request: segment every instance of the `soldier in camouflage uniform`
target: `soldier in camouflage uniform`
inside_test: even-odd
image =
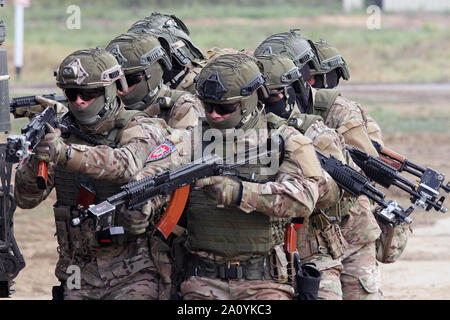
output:
[[[215,176],[197,181],[195,190],[191,191],[187,212],[187,234],[185,263],[181,269],[186,271],[181,286],[182,299],[292,299],[294,295],[293,287],[288,284],[285,254],[279,245],[283,243],[284,225],[292,217],[308,218],[316,204],[326,206],[328,201],[335,201],[340,189],[330,180],[329,189],[325,188],[323,202],[319,204],[319,184],[325,179],[312,147],[312,142],[293,128],[284,125],[269,135],[262,105],[258,100],[267,94],[260,68],[255,59],[243,54],[226,54],[215,59],[202,69],[196,86],[198,94],[204,105],[206,113],[206,126],[219,131],[226,141],[216,142],[226,150],[239,150],[238,142],[248,146],[265,144],[269,136],[281,135],[285,142],[283,163],[271,175],[261,174],[262,164],[251,164],[239,168],[239,177]]]
[[[208,50],[206,55],[195,45],[190,37],[190,32],[186,25],[178,18],[174,15],[170,15],[154,12],[149,16],[145,17],[137,21],[129,28],[128,32],[142,33],[142,32],[151,34],[155,36],[162,42],[167,43],[170,48],[170,54],[172,58],[172,69],[164,72],[163,78],[166,85],[173,89],[183,90],[195,94],[195,86],[194,79],[200,72],[207,62],[223,54],[230,54],[241,53],[241,51],[230,48],[219,48],[215,47]]]
[[[382,297],[379,280],[379,269],[377,260],[383,263],[391,263],[397,260],[405,248],[411,227],[405,224],[392,228],[380,222],[381,233],[379,237],[374,239],[378,232],[371,232],[370,230],[376,231],[368,225],[374,225],[374,219],[368,217],[364,220],[360,216],[363,211],[352,208],[342,223],[345,238],[353,245],[348,250],[343,261],[344,271],[341,278],[344,295],[344,299],[377,299]],[[311,69],[311,77],[308,82],[315,88],[335,88],[339,83],[340,78],[347,80],[351,77],[345,61],[337,48],[322,40],[315,43],[321,68],[317,70]],[[374,119],[365,112],[358,103],[370,139],[383,145],[381,129]],[[371,204],[364,198],[364,202],[360,201],[360,205],[369,208]]]
[[[167,133],[167,126],[163,120],[150,118],[143,112],[125,109],[117,95],[117,81],[125,90],[127,86],[123,72],[113,55],[101,48],[76,51],[65,58],[58,69],[57,84],[64,92],[69,102],[68,107],[77,126],[92,139],[88,143],[84,135],[72,135],[62,138],[59,130],[49,127],[46,136],[35,149],[35,154],[20,164],[16,172],[14,192],[18,206],[25,209],[36,207],[55,187],[57,200],[54,210],[59,257],[55,273],[62,286],[54,288],[54,299],[158,299],[158,275],[149,253],[148,239],[139,228],[135,228],[136,216],[126,211],[116,213],[115,226],[123,226],[124,232],[117,228],[118,235],[97,233],[90,218],[77,225],[71,221],[79,215],[77,203],[86,207],[89,203],[80,202],[77,197],[86,195],[83,190],[88,189],[96,204],[119,191],[121,185],[128,182],[137,172],[143,168],[151,150],[161,143]],[[37,167],[40,160],[48,163],[48,181],[46,190],[40,190],[36,184]],[[71,280],[69,266],[79,268],[81,277],[79,288]],[[146,207],[145,212],[151,213],[162,205],[161,199],[155,199]],[[150,215],[138,218],[141,223],[147,223]]]
[[[129,28],[127,32],[152,34],[162,42],[167,43],[172,60],[172,68],[164,73],[163,78],[166,85],[173,89],[184,90],[195,94],[194,78],[206,64],[206,57],[202,51],[195,45],[189,36],[190,34],[189,30],[183,22],[175,16],[154,12],[149,16],[145,17],[137,21]]]
[[[371,143],[358,105],[349,100],[342,97],[337,90],[329,89],[314,89],[304,81],[299,95],[297,92],[297,102],[301,113],[320,115],[324,120],[325,125],[343,135],[346,144],[357,147],[371,154],[378,154]],[[262,42],[255,51],[255,56],[270,52],[286,56],[293,60],[301,72],[303,79],[310,79],[310,70],[320,69],[320,62],[317,57],[314,44],[309,40],[303,37],[293,31],[273,35]],[[368,198],[364,196],[356,198],[349,198],[340,204],[340,219],[346,220],[349,215],[353,213],[357,215],[356,222],[351,225],[351,230],[342,227],[342,232],[350,247],[353,247],[361,242],[374,242],[381,232],[372,214]],[[376,278],[371,272],[368,277],[365,269],[364,286],[372,293],[378,294]],[[353,232],[353,237],[348,237],[349,232]]]
[[[290,58],[279,55],[258,55],[258,59],[263,65],[267,83],[271,93],[269,97],[265,102],[265,110],[269,125],[276,128],[284,123],[295,128],[312,140],[315,147],[327,156],[331,155],[343,162],[353,164],[345,149],[344,138],[336,131],[325,126],[321,117],[315,115],[301,114],[297,106],[296,94],[305,90],[300,87],[305,85],[299,70]],[[318,299],[342,299],[340,276],[342,269],[341,259],[347,246],[346,242],[342,234],[338,223],[340,219],[339,201],[326,210],[315,210],[299,231],[297,245],[301,261],[313,261],[321,272],[321,279]]]
[[[183,124],[184,128],[197,125],[196,120],[202,113],[201,103],[194,95],[184,91],[172,89],[163,84],[163,74],[170,71],[173,66],[171,59],[166,50],[169,50],[168,45],[164,48],[156,37],[147,33],[130,33],[120,35],[112,40],[107,46],[106,50],[110,51],[116,58],[123,68],[128,85],[128,90],[122,90],[119,87],[119,94],[127,109],[142,110],[153,116],[157,116],[163,118],[172,127],[176,127],[180,128]],[[183,119],[177,119],[177,122],[173,122],[169,116],[171,108],[181,109],[186,111],[183,115]],[[166,43],[163,38],[161,43]]]

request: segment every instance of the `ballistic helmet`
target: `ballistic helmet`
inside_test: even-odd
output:
[[[283,118],[288,118],[295,107],[296,99],[296,94],[303,94],[306,90],[306,85],[302,77],[299,69],[290,58],[279,55],[260,55],[257,60],[262,63],[267,85],[270,90],[269,96],[265,103],[265,110],[267,114],[271,112]]]
[[[336,71],[338,79],[337,80],[341,77],[346,80],[349,80],[350,76],[348,68],[346,63],[342,56],[336,47],[332,46],[328,42],[324,40],[319,41],[314,43],[317,50],[318,57],[320,61],[320,69],[311,69],[311,75],[324,75],[323,83],[325,88],[329,87],[328,83],[325,78],[328,74],[334,70]]]
[[[154,12],[151,16],[146,17],[137,21],[129,28],[128,32],[141,33],[149,33],[157,37],[160,41],[163,40],[170,46],[170,52],[174,64],[178,64],[180,66],[185,66],[195,59],[205,59],[205,57],[201,50],[196,46],[194,44],[189,36],[189,31],[184,23],[173,15],[162,14]]]
[[[309,69],[316,69],[320,68],[320,63],[317,57],[316,50],[312,41],[302,36],[293,29],[288,32],[285,32],[272,35],[267,38],[255,49],[254,54],[255,58],[261,55],[273,54],[286,56],[291,59],[300,70],[304,79],[309,81]]]
[[[106,120],[113,116],[119,108],[120,104],[117,98],[117,91],[116,82],[121,84],[122,87],[127,88],[127,85],[123,71],[114,56],[104,49],[98,47],[94,49],[85,49],[76,51],[65,58],[60,65],[56,74],[57,86],[61,88],[68,99],[68,106],[71,112],[79,123],[90,128],[95,128]],[[96,91],[99,93],[93,102],[83,109],[75,108],[73,102],[79,92],[86,92],[86,88],[91,94]]]
[[[106,50],[113,54],[123,69],[128,82],[128,86],[136,85],[131,92],[121,96],[122,100],[128,108],[141,110],[153,102],[153,98],[157,95],[161,87],[163,73],[167,70],[171,70],[172,66],[170,57],[165,49],[161,44],[156,37],[145,33],[125,33],[115,38],[107,45]],[[138,77],[136,81],[133,77]]]
[[[203,103],[206,111],[208,123],[214,128],[223,129],[233,128],[246,130],[254,127],[258,121],[263,108],[258,101],[267,98],[268,94],[268,90],[265,83],[262,66],[257,60],[244,54],[226,54],[216,58],[207,64],[201,71],[196,81],[196,91],[199,98]],[[230,110],[231,115],[225,120],[218,122],[208,117],[208,108]]]

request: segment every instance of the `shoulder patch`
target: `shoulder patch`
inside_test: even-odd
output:
[[[154,150],[153,151],[148,157],[146,161],[146,163],[159,160],[165,158],[173,152],[176,148],[174,144],[173,143],[169,141],[165,141]]]

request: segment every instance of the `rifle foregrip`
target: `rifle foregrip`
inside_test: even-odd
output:
[[[41,161],[38,166],[38,172],[36,182],[37,180],[37,185],[39,189],[44,190],[47,188],[48,170],[47,163],[43,161]]]
[[[400,162],[403,164],[407,159],[402,155],[388,148],[384,147],[382,147],[379,153],[381,154],[379,155],[384,155]]]

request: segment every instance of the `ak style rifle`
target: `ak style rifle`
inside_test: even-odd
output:
[[[226,158],[222,158],[215,154],[209,155],[172,170],[166,170],[159,173],[134,182],[129,183],[121,187],[121,192],[110,197],[104,201],[96,205],[92,205],[86,210],[80,210],[81,213],[79,217],[72,220],[72,225],[76,226],[81,224],[84,220],[91,218],[94,222],[95,227],[97,231],[102,232],[110,229],[111,235],[116,234],[123,233],[123,229],[113,226],[115,212],[117,207],[124,204],[128,209],[133,210],[142,208],[149,200],[159,195],[171,194],[171,199],[164,214],[158,222],[156,228],[167,238],[170,234],[180,218],[186,204],[191,185],[200,179],[212,176],[223,175],[238,176],[236,168],[251,163],[255,163],[260,160],[276,156],[277,162],[280,157],[277,154],[282,143],[282,138],[278,142],[276,138],[275,143],[279,147],[276,149],[268,149],[270,143],[266,144],[267,148],[262,152],[258,152],[260,147],[256,146],[245,150],[244,155],[236,155]]]
[[[13,98],[10,103],[10,113],[16,118],[31,117],[44,111],[46,109],[36,101],[36,95],[31,95],[33,96],[28,96]],[[42,95],[42,97],[56,101],[66,105],[68,104],[67,98],[63,95],[57,95],[53,93],[51,94],[46,94]]]
[[[37,114],[25,125],[21,129],[21,135],[9,135],[7,139],[6,148],[6,161],[13,163],[17,163],[33,154],[33,150],[45,136],[46,132],[46,124],[49,124],[51,127],[60,129],[63,137],[66,135],[74,134],[89,143],[95,145],[100,145],[97,141],[76,127],[73,117],[69,111],[60,116],[57,115],[55,108],[50,106],[46,108],[42,113]],[[47,185],[47,164],[41,160],[38,167],[37,184],[39,189],[45,190]]]
[[[56,111],[53,107],[48,107],[41,113],[36,115],[25,126],[21,128],[21,135],[9,135],[7,139],[6,150],[6,162],[16,163],[21,161],[32,154],[33,149],[35,148],[46,134],[46,123],[55,128],[59,127],[59,120]],[[47,164],[41,160],[38,167],[37,184],[40,189],[46,189],[47,177]]]
[[[382,146],[373,141],[375,147],[379,153],[380,157],[375,157],[355,147],[346,147],[355,163],[362,169],[367,177],[386,188],[394,186],[410,194],[410,202],[423,210],[428,211],[432,209],[446,213],[447,209],[443,205],[446,195],[440,196],[440,189],[444,190],[447,194],[450,190],[450,182],[444,185],[445,175],[430,168],[424,168],[409,161],[404,157]],[[409,172],[419,178],[417,183],[411,182],[399,173],[403,171]]]
[[[398,225],[404,222],[409,224],[413,221],[409,217],[413,210],[412,206],[407,209],[403,208],[394,200],[385,201],[385,194],[372,185],[370,178],[360,173],[351,167],[332,156],[328,157],[316,149],[316,153],[323,169],[328,172],[335,182],[343,189],[352,196],[357,197],[361,195],[365,195],[379,205],[374,214],[382,220],[385,223],[392,226]]]
[[[8,297],[15,291],[11,288],[14,283],[13,280],[25,266],[25,262],[15,239],[13,229],[13,216],[16,206],[14,198],[13,189],[11,184],[12,164],[6,161],[6,144],[0,144],[0,230],[0,298]]]

